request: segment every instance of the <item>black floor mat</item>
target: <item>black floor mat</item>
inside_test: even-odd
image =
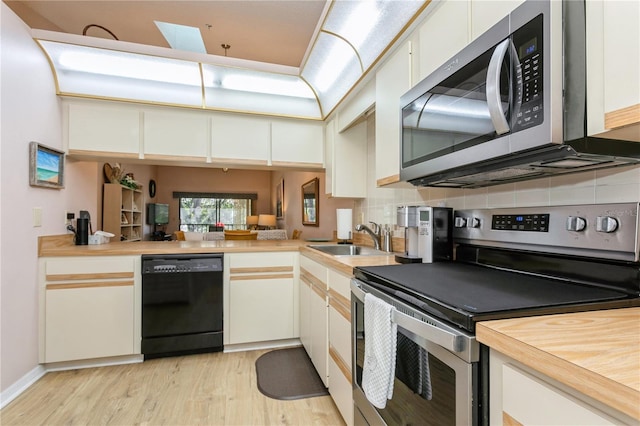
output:
[[[256,360],[257,386],[261,393],[272,398],[282,400],[291,400],[328,395],[328,391],[322,382],[304,348],[298,347],[294,348],[276,350],[266,353]]]

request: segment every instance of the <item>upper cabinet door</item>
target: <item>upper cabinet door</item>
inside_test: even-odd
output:
[[[324,134],[323,124],[320,122],[309,122],[295,121],[273,120],[271,124],[271,161],[273,166],[289,166],[302,165],[322,168],[323,164],[323,154],[324,148],[323,144]]]
[[[265,118],[225,114],[217,114],[211,117],[211,162],[258,165],[268,165],[270,148],[270,120]]]
[[[419,44],[420,48],[419,61],[419,72],[420,80],[425,78],[438,68],[443,65],[468,44],[470,39],[469,29],[470,25],[469,11],[470,7],[470,0],[461,0],[459,1],[448,1],[440,2],[434,5],[424,24],[419,28]]]
[[[140,118],[141,114],[138,109],[105,103],[99,105],[80,102],[78,103],[69,103],[66,110],[68,126],[67,145],[68,154],[77,154],[106,155],[127,158],[138,158],[140,147]]]
[[[471,0],[471,41],[481,35],[506,16],[517,7],[525,1],[523,0]]]
[[[640,1],[603,1],[603,8],[604,26],[603,30],[604,58],[604,98],[605,128],[609,130],[640,123],[640,28],[637,21],[640,16]],[[625,139],[640,141],[640,130],[635,126],[635,137]]]
[[[375,155],[375,173],[377,186],[382,186],[399,182],[400,156],[399,152],[400,142],[400,97],[411,88],[411,43],[405,41],[376,74],[376,84]]]
[[[177,157],[184,159],[203,162],[207,159],[209,144],[209,117],[203,114],[191,112],[171,111],[158,111],[144,111],[144,154],[147,159],[169,159]]]

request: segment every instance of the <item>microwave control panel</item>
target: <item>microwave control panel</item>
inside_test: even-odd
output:
[[[543,123],[543,48],[542,25],[543,16],[539,15],[512,34],[512,39],[520,64],[520,77],[518,83],[522,87],[517,92],[520,103],[519,108],[514,108],[513,127],[514,132]]]

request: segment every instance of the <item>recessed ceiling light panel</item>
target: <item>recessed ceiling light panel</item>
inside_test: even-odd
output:
[[[154,21],[156,25],[168,43],[173,49],[190,51],[200,53],[207,53],[199,28],[169,23],[158,21]]]

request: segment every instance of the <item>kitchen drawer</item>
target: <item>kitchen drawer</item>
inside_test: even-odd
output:
[[[328,269],[322,265],[304,256],[301,256],[300,261],[300,267],[305,270],[326,285],[328,281]]]
[[[513,424],[530,425],[554,424],[571,425],[614,425],[619,423],[605,414],[535,377],[511,365],[505,364],[502,367],[503,420],[507,423],[516,420]]]
[[[111,257],[102,256],[98,257],[70,257],[55,259],[47,259],[45,263],[45,280],[52,281],[84,279],[125,278],[133,278],[136,256],[115,256]]]
[[[257,269],[264,268],[263,272],[274,271],[274,267],[293,267],[295,263],[295,257],[298,253],[288,252],[279,252],[277,253],[237,253],[225,255],[225,262],[230,269],[231,274],[242,272],[247,272],[251,271],[251,268],[256,268],[256,272],[262,272]],[[244,268],[246,271],[233,271],[239,268]]]
[[[347,300],[350,300],[350,278],[335,271],[329,268],[328,273],[328,285],[330,289],[334,290],[342,296]]]

